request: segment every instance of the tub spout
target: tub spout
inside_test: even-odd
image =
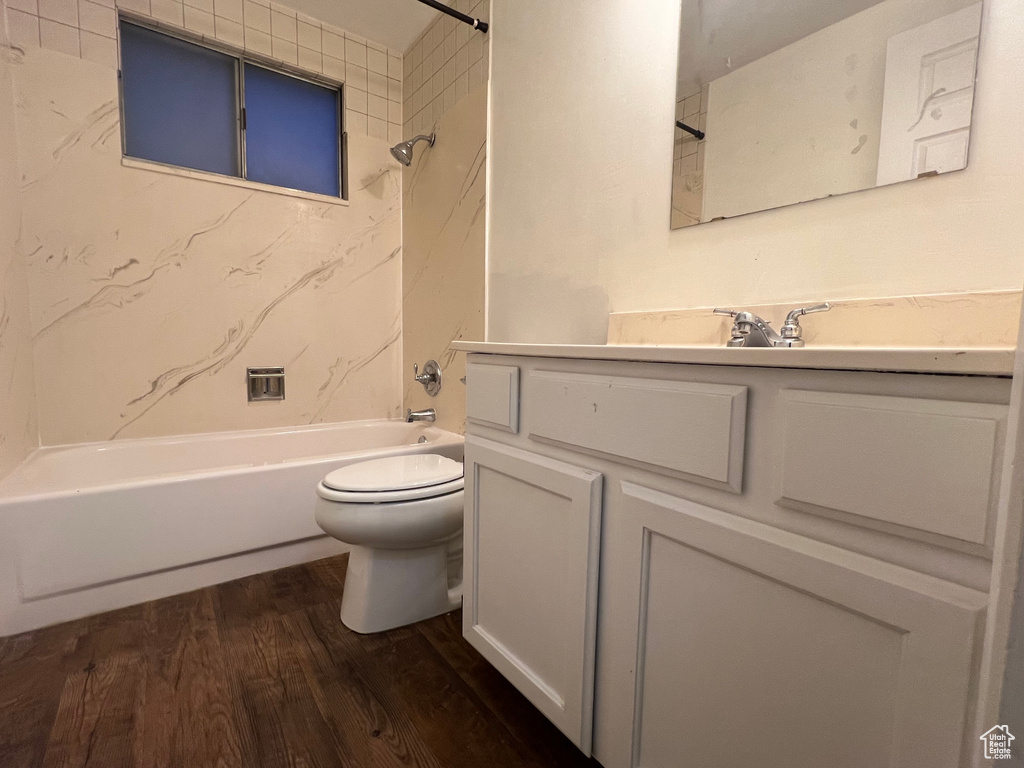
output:
[[[406,419],[407,422],[414,422],[418,421],[433,422],[436,420],[436,411],[432,408],[431,408],[420,411],[413,411],[407,408]]]

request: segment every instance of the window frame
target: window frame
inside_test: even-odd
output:
[[[137,163],[145,163],[180,171],[259,186],[270,191],[279,190],[290,195],[311,196],[347,202],[349,198],[347,145],[348,141],[345,104],[345,83],[224,44],[212,44],[206,38],[152,19],[119,10],[117,51],[118,57],[117,77],[122,159]],[[235,59],[238,144],[238,164],[240,175],[230,175],[173,164],[127,154],[127,141],[122,69],[121,27],[125,22]],[[338,128],[339,194],[331,195],[251,180],[247,176],[245,78],[245,67],[246,63],[337,92]]]

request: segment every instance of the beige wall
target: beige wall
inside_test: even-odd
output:
[[[401,174],[384,138],[355,134],[349,140],[350,205],[122,165],[116,70],[107,64],[31,45],[14,68],[22,207],[21,248],[27,254],[41,439],[46,444],[398,416],[401,404],[399,381],[401,318]],[[279,403],[246,403],[245,367],[284,365],[288,399]]]
[[[12,63],[19,58],[20,52],[8,45],[5,6],[0,2],[0,145],[3,149],[0,153],[0,479],[4,476],[38,444],[29,318],[29,297],[23,256],[17,248],[21,209],[18,191],[17,144],[14,114],[14,95],[11,76]]]
[[[627,0],[549,4],[525,0],[495,0],[493,7],[490,168],[489,335],[492,340],[599,342],[604,339],[608,311],[761,303],[1020,288],[1024,280],[1020,211],[1024,182],[1017,170],[1024,160],[1018,129],[1024,122],[1024,101],[1006,95],[1024,92],[1024,32],[1016,0],[987,0],[983,24],[969,168],[961,172],[669,232],[670,153],[675,81],[677,2],[651,2],[640,15]],[[538,30],[537,17],[549,21]]]
[[[1024,181],[1013,169],[1024,164],[1024,147],[1018,139],[1024,116],[1024,101],[1005,97],[1024,90],[1024,26],[1020,24],[1019,5],[1011,0],[987,0],[983,21],[969,167],[964,171],[686,229],[673,234],[667,251],[647,253],[627,271],[620,264],[605,279],[621,285],[614,298],[615,309],[750,303],[754,302],[848,298],[1021,288],[1024,278],[1020,212]]]
[[[888,38],[894,35],[974,4],[977,0],[886,0],[711,82],[710,109],[707,120],[704,221],[875,187],[877,172]]]
[[[621,288],[608,283],[611,267],[621,265],[630,281],[642,278],[634,273],[639,260],[667,253],[670,209],[679,0],[651,0],[640,9],[629,0],[565,0],[556,4],[539,0],[492,0],[488,228],[488,333],[490,340],[604,342],[607,314]]]
[[[411,409],[436,408],[440,427],[462,433],[465,427],[465,385],[459,380],[465,376],[465,354],[452,351],[452,340],[484,338],[484,237],[485,231],[486,85],[482,85],[439,120],[434,148],[419,143],[415,160],[405,172],[404,195],[404,258],[403,265],[404,363],[405,405]],[[412,364],[422,365],[430,358],[438,360],[443,370],[443,386],[438,396],[432,399],[412,377]]]

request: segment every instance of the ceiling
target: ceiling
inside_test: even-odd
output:
[[[877,4],[879,0],[760,0],[682,0],[679,63],[679,93],[691,92],[727,73]]]
[[[439,13],[416,0],[285,0],[286,4],[303,13],[384,45],[390,49],[405,52],[420,34]]]

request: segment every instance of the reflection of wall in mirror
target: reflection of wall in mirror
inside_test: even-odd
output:
[[[885,77],[887,40],[896,34],[975,3],[977,0],[887,0],[713,81],[711,88],[713,98],[707,117],[706,162],[704,172],[703,221],[781,206],[875,186]]]
[[[676,127],[674,145],[672,207],[671,227],[675,229],[700,223],[702,219],[704,172],[704,144],[692,135]],[[705,130],[708,109],[709,89],[705,87],[677,98],[675,119],[700,130]]]

